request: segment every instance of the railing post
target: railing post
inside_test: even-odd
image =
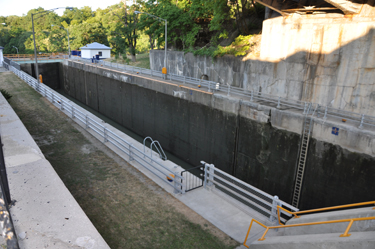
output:
[[[132,145],[130,142],[129,147],[129,161],[135,160],[134,159],[132,156]]]
[[[320,115],[319,111],[320,107],[320,106],[321,105],[317,104],[317,112],[316,110],[317,114],[318,119]]]
[[[363,129],[364,115],[365,114],[362,114],[361,119],[361,120],[360,124],[359,129]]]
[[[327,117],[328,108],[326,105],[324,116],[323,118],[324,120],[328,118]]]
[[[303,114],[306,114],[307,104],[308,103],[304,102],[304,107]]]
[[[89,121],[87,113],[85,117],[85,121],[86,129],[90,128],[89,127]]]
[[[208,176],[209,183],[208,181],[207,186],[212,187],[214,186],[214,174],[215,166],[212,164],[210,164],[209,167],[209,178]]]
[[[253,101],[254,91],[252,89],[251,94],[250,102],[251,101]]]
[[[63,100],[61,98],[60,109],[60,110],[64,110],[63,104]]]
[[[227,96],[230,96],[230,85],[228,83],[228,91]]]
[[[74,119],[75,118],[74,113],[74,106],[73,104],[71,109],[73,110],[71,110],[72,114],[72,119]]]
[[[108,137],[107,132],[106,126],[105,128],[104,126],[103,138],[104,136],[104,143],[107,142],[108,142],[107,135]]]
[[[277,108],[279,109],[281,107],[280,104],[281,97],[279,95],[278,100]]]
[[[270,216],[269,220],[273,223],[275,223],[278,219],[274,216],[277,216],[277,206],[281,204],[279,200],[278,196],[274,196],[272,203],[272,207]]]
[[[51,102],[54,103],[54,94],[52,92]]]
[[[211,92],[211,85],[209,80],[208,85],[208,92]]]

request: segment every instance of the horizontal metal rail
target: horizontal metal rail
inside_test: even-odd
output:
[[[287,203],[251,185],[242,181],[231,175],[217,168],[213,164],[208,164],[202,161],[205,166],[205,179],[204,186],[215,186],[223,193],[247,206],[265,216],[271,220],[272,222],[276,222],[278,218],[277,206],[283,206],[283,207],[293,211],[298,211],[300,210]],[[288,212],[281,211],[283,214],[290,217],[293,216]]]
[[[183,193],[184,189],[182,183],[184,179],[179,173],[174,172],[160,163],[149,155],[147,155],[139,149],[113,132],[106,128],[104,124],[97,121],[88,115],[84,114],[75,103],[66,100],[59,94],[55,92],[47,86],[43,84],[39,84],[36,80],[29,75],[11,66],[9,66],[10,71],[14,72],[19,77],[54,104],[59,106],[61,110],[69,114],[71,118],[75,118],[81,122],[86,126],[86,129],[90,129],[103,138],[103,142],[109,142],[128,156],[130,161],[134,160],[140,164],[174,189],[176,193]],[[170,174],[174,174],[174,179],[173,183],[168,181],[167,178]]]
[[[323,208],[307,210],[302,211],[298,211],[292,212],[285,209],[279,206],[277,207],[278,211],[278,217],[280,226],[281,225],[283,225],[280,221],[280,214],[279,210],[281,209],[283,211],[292,215],[294,215],[294,218],[299,218],[301,214],[313,213],[318,212],[335,210],[339,209],[356,207],[361,206],[371,205],[375,205],[375,201],[368,201],[370,202],[365,202],[350,204],[335,206]],[[373,208],[374,210],[375,208],[375,207]]]
[[[354,221],[375,220],[375,215],[374,217],[370,217],[352,218],[336,220],[325,221],[317,222],[313,222],[297,224],[288,225],[268,226],[265,225],[258,221],[254,219],[252,219],[243,244],[245,247],[249,248],[249,247],[246,243],[247,240],[251,230],[253,222],[255,222],[260,225],[266,229],[262,236],[258,241],[262,241],[265,240],[265,237],[267,233],[270,229],[276,229],[281,228],[296,227],[307,226],[316,225],[329,224],[338,223],[349,222],[349,223],[344,233],[339,236],[340,237],[348,237],[350,236],[349,231]]]

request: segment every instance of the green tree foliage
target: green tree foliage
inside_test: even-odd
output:
[[[34,46],[33,44],[31,18],[34,13],[34,25],[38,52],[54,52],[67,51],[68,46],[66,31],[50,25],[62,26],[69,30],[70,36],[71,49],[77,49],[89,43],[98,42],[112,47],[112,54],[131,54],[134,61],[136,54],[156,47],[160,49],[165,48],[165,23],[162,19],[167,19],[167,29],[168,49],[191,51],[218,56],[224,52],[233,53],[232,49],[239,49],[237,55],[242,53],[243,47],[237,45],[232,34],[249,35],[252,28],[259,28],[262,21],[263,7],[254,3],[255,0],[138,0],[132,5],[127,5],[127,1],[122,1],[118,4],[94,11],[90,7],[76,8],[72,10],[65,10],[63,16],[58,16],[55,12],[36,13],[46,11],[42,8],[33,9],[23,16],[14,16],[0,17],[0,22],[7,25],[0,25],[0,45],[4,47],[4,53],[16,53],[14,46],[19,48],[19,53],[33,53]],[[156,18],[146,14],[135,14],[134,10],[150,14],[160,18]],[[234,41],[233,45],[226,47],[219,47],[219,44],[229,44]],[[221,43],[225,39],[225,43]]]

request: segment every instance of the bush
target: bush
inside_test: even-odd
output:
[[[6,91],[7,90],[1,89],[0,89],[1,94],[4,96],[6,100],[8,100],[13,96]]]

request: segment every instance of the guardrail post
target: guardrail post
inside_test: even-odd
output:
[[[321,105],[317,104],[317,108],[316,113],[317,111],[317,116],[319,119],[320,113],[319,112],[320,106]]]
[[[129,161],[133,161],[134,159],[132,156],[132,144],[129,144]]]
[[[186,80],[186,76],[184,76],[183,84],[185,84]]]
[[[153,76],[153,70],[151,70],[151,76]]]
[[[44,96],[47,97],[47,92],[46,94],[47,90],[46,87],[45,89],[44,87]]]
[[[211,85],[209,80],[208,85],[208,92],[211,92]]]
[[[253,89],[251,92],[251,96],[250,101],[253,101],[254,93]]]
[[[107,130],[105,126],[104,129],[103,135],[104,139],[104,143],[107,142],[108,142],[107,135]]]
[[[54,103],[54,94],[52,92],[51,102]]]
[[[278,219],[274,216],[277,216],[277,207],[278,205],[281,206],[281,204],[279,200],[278,196],[274,196],[273,198],[271,212],[269,220],[273,223],[275,223],[277,220]]]
[[[228,91],[227,96],[230,96],[230,85],[228,83]]]
[[[323,118],[324,120],[328,118],[327,117],[328,108],[326,105],[324,116]]]
[[[64,110],[63,104],[63,100],[61,98],[60,109],[60,110]]]
[[[307,107],[307,103],[305,101],[304,103],[304,107],[303,114],[306,114]]]
[[[209,173],[207,185],[209,187],[213,187],[214,185],[214,173],[215,167],[212,163],[211,165],[210,163],[209,168],[208,175]]]
[[[279,95],[278,99],[278,103],[276,108],[280,109],[279,108],[281,107],[280,104],[281,97]]]
[[[364,115],[365,114],[362,114],[361,119],[361,120],[360,124],[359,129],[363,129]]]
[[[85,117],[85,121],[86,129],[90,128],[89,127],[89,121],[87,113]]]
[[[72,119],[74,119],[75,118],[74,113],[74,107],[73,104],[71,109],[73,110],[71,110],[72,114]]]

